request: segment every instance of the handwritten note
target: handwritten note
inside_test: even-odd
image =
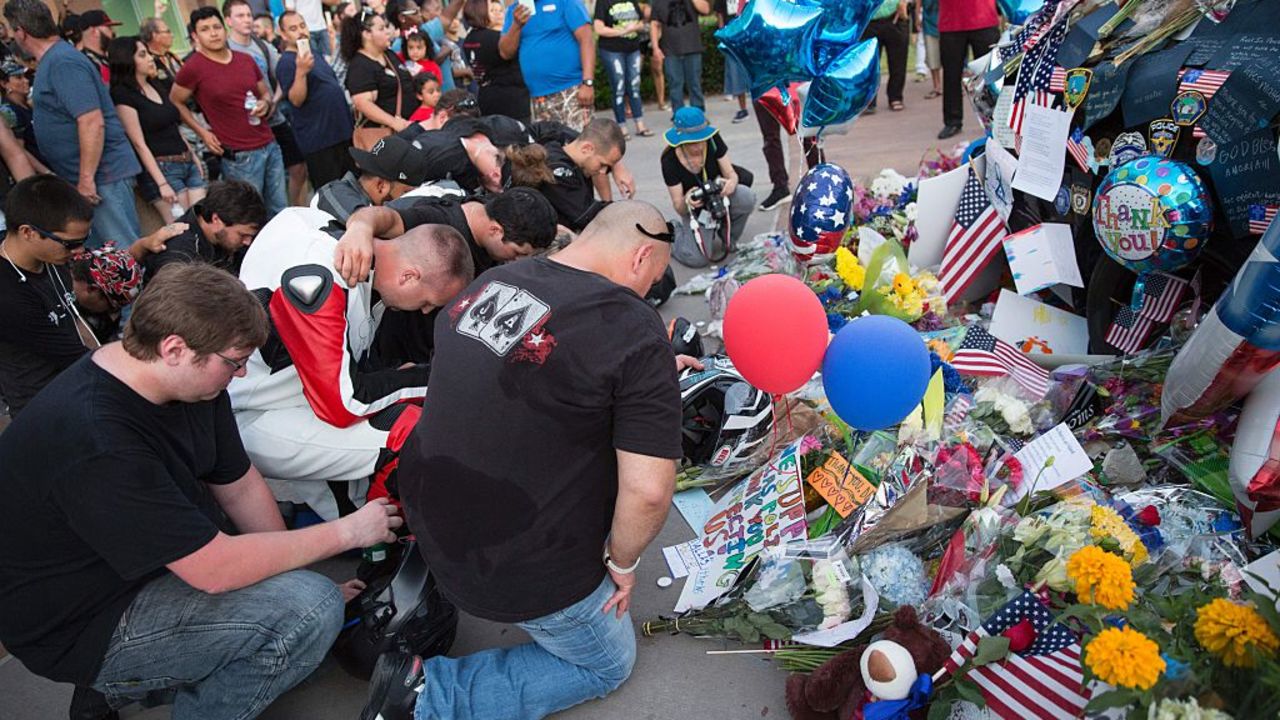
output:
[[[1280,37],[1275,34],[1275,29],[1269,28],[1270,32],[1243,33],[1231,37],[1209,61],[1207,66],[1222,70],[1234,70],[1251,63],[1256,58],[1273,57],[1280,53]]]
[[[1022,485],[1013,491],[1013,499],[1018,500],[1030,493],[1054,489],[1084,475],[1092,469],[1093,464],[1088,455],[1068,427],[1064,424],[1059,424],[1029,443],[1014,456],[1021,464],[1023,471]]]
[[[1121,104],[1125,126],[1135,126],[1169,114],[1171,103],[1177,91],[1177,72],[1191,50],[1190,46],[1182,43],[1167,50],[1139,57],[1133,64],[1128,76]]]
[[[1275,206],[1280,204],[1280,187],[1274,180],[1280,173],[1280,160],[1277,156],[1276,139],[1272,130],[1262,130],[1218,147],[1215,161],[1209,166],[1219,205],[1228,219],[1234,238],[1248,237],[1249,210],[1252,205]]]
[[[1088,352],[1088,326],[1085,318],[1002,288],[993,312],[990,333],[1028,354],[1057,355],[1080,355]]]
[[[1069,134],[1072,113],[1048,108],[1032,103],[1026,103],[1026,116],[1023,123],[1023,141],[1013,187],[1050,202],[1054,201],[1062,184],[1067,138]]]
[[[842,518],[846,518],[871,498],[877,488],[864,477],[838,452],[833,452],[824,464],[811,472],[807,479],[808,484],[818,492]]]
[[[1084,123],[1083,127],[1085,131],[1111,114],[1119,103],[1124,92],[1128,73],[1132,63],[1116,66],[1112,61],[1104,61],[1095,67],[1089,91],[1084,103]]]
[[[1001,146],[1008,149],[1015,149],[1017,142],[1017,135],[1009,125],[1013,107],[1013,97],[1014,91],[1013,87],[1005,87],[998,98],[993,111],[992,128],[992,135]]]
[[[1200,125],[1210,139],[1219,145],[1230,142],[1267,126],[1280,106],[1280,64],[1271,58],[1261,58],[1256,62],[1234,71],[1214,96]]]
[[[1075,254],[1074,241],[1070,225],[1054,223],[1044,223],[1009,236],[1003,242],[1004,248],[1018,293],[1023,296],[1060,283],[1078,287],[1084,287]]]

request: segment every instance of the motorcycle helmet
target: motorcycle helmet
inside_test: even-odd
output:
[[[379,656],[387,652],[397,650],[426,658],[447,653],[455,638],[457,626],[457,610],[439,591],[425,560],[416,549],[416,542],[411,538],[401,542],[403,552],[394,572],[371,580],[362,593],[348,605],[348,619],[334,646],[334,655],[345,671],[358,678],[369,680]]]
[[[716,355],[702,359],[704,370],[687,370],[681,375],[683,459],[689,464],[722,467],[747,458],[768,438],[773,426],[773,409],[771,396],[745,382],[726,356]]]

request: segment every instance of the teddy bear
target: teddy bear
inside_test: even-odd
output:
[[[893,620],[880,639],[872,643],[858,645],[826,662],[811,674],[792,674],[786,682],[786,704],[793,720],[853,720],[861,717],[862,706],[873,700],[896,700],[905,698],[919,675],[932,674],[941,668],[951,653],[949,645],[935,630],[921,623],[914,607],[903,606],[894,613]]]

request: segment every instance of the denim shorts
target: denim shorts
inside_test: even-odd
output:
[[[162,174],[174,192],[178,193],[187,190],[205,187],[206,183],[200,172],[198,165],[193,161],[178,162],[160,161],[158,164]]]

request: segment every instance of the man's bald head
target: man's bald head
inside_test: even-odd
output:
[[[375,248],[383,250],[377,253],[374,278],[375,288],[389,307],[404,310],[419,310],[426,312],[442,306],[464,289],[474,276],[474,266],[470,251],[460,232],[450,226],[435,224],[419,226],[392,240],[378,242]]]
[[[575,242],[604,242],[620,249],[651,242],[663,243],[637,230],[637,224],[650,234],[659,235],[668,232],[665,218],[660,210],[650,203],[638,200],[627,200],[610,203],[603,208],[583,231]]]

